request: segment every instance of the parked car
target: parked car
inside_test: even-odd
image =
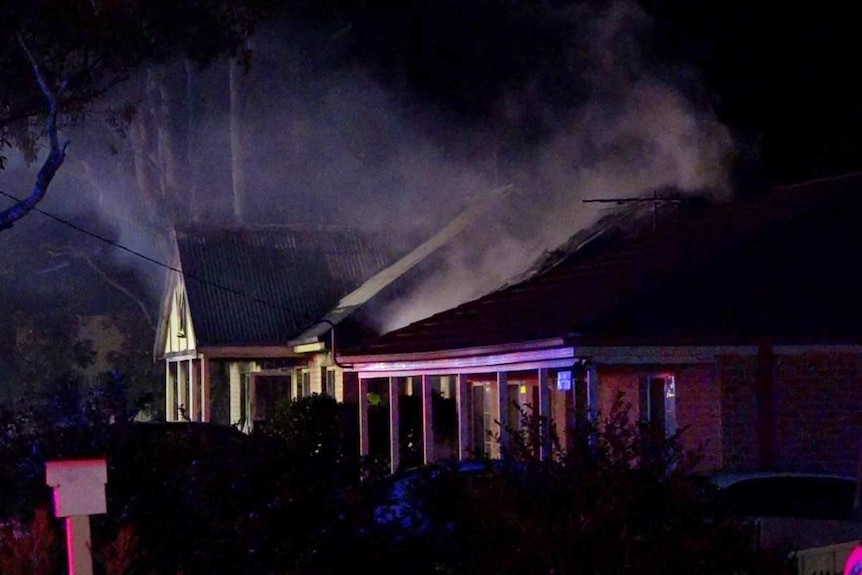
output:
[[[424,534],[432,529],[431,513],[428,508],[432,495],[428,490],[430,484],[441,479],[446,474],[469,480],[474,480],[490,470],[493,462],[485,460],[467,460],[443,464],[414,468],[384,478],[378,487],[378,504],[374,510],[374,522],[378,527],[391,530],[400,537],[406,537]]]
[[[715,509],[718,514],[750,521],[754,529],[757,545],[785,551],[793,551],[862,539],[862,523],[854,517],[853,502],[857,478],[850,476],[804,472],[747,472],[743,473],[718,473],[704,477],[715,489]]]

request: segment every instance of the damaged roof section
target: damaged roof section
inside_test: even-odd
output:
[[[602,345],[680,345],[702,343],[742,344],[768,340],[775,343],[862,343],[859,293],[862,288],[855,265],[857,246],[862,245],[862,177],[856,176],[772,190],[752,200],[711,206],[669,228],[610,241],[593,241],[580,248],[580,240],[573,240],[571,247],[549,257],[528,279],[385,335],[356,352],[364,354],[395,354],[488,346],[572,336],[580,343]]]
[[[318,324],[300,334],[291,344],[298,344],[316,340],[331,328],[350,316],[361,307],[380,294],[378,306],[396,293],[398,289],[407,289],[410,284],[430,275],[434,270],[442,267],[447,248],[451,249],[457,238],[480,217],[499,201],[512,188],[510,184],[493,190],[473,200],[452,220],[436,233],[389,266],[375,274],[356,289],[347,294],[339,301],[337,306],[327,313]],[[369,326],[375,322],[368,317],[375,312],[368,309],[362,318],[354,319],[348,329],[352,331],[359,325],[363,325],[367,328],[366,332],[370,334],[374,330]]]
[[[199,345],[269,345],[287,342],[329,311],[343,297],[396,259],[397,254],[381,235],[362,231],[315,226],[268,226],[223,228],[205,227],[176,229],[176,245],[185,280],[189,306]]]
[[[574,257],[581,259],[598,256],[617,246],[629,245],[660,234],[665,235],[675,230],[680,223],[699,217],[715,203],[708,196],[688,195],[672,187],[650,196],[607,201],[607,205],[596,222],[577,231],[560,245],[540,255],[532,265],[522,273],[510,279],[501,288],[512,286],[549,272],[553,267]],[[584,200],[585,203],[598,200]]]

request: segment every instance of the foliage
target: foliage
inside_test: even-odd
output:
[[[105,575],[128,575],[134,568],[140,557],[139,541],[132,526],[128,525],[119,530],[114,540],[103,544],[100,548],[93,550],[94,559],[102,563],[104,567]]]
[[[11,355],[15,371],[12,377],[26,385],[30,393],[44,393],[49,382],[65,377],[70,378],[75,371],[85,368],[91,364],[94,354],[91,342],[74,337],[78,330],[78,319],[75,315],[67,314],[26,312],[13,314],[10,323],[14,330],[14,347],[8,350]]]
[[[125,424],[111,426],[107,449],[109,481],[107,488],[108,515],[98,517],[94,523],[94,536],[106,567],[127,562],[133,565],[134,572],[151,573],[254,573],[265,559],[261,545],[269,501],[274,497],[275,489],[268,478],[273,451],[268,451],[265,444],[228,427],[189,423]]]
[[[39,387],[28,401],[20,401],[9,407],[0,408],[0,518],[26,516],[36,507],[49,502],[49,494],[44,482],[44,465],[46,460],[102,455],[107,452],[113,424],[126,421],[135,413],[136,404],[129,397],[125,380],[119,373],[114,373],[104,379],[101,384],[91,388],[83,385],[74,373],[66,372]]]
[[[30,509],[50,503],[50,494],[44,483],[44,463],[49,457],[106,454],[108,462],[108,515],[93,517],[93,538],[99,561],[108,572],[139,573],[231,574],[259,573],[308,561],[306,555],[319,547],[316,541],[327,536],[327,527],[340,513],[341,494],[356,478],[357,459],[347,456],[339,426],[341,406],[329,398],[313,397],[284,407],[276,424],[268,432],[249,437],[232,428],[202,424],[130,424],[119,417],[123,408],[115,389],[101,389],[78,396],[72,386],[55,394],[55,401],[2,414],[0,445],[0,517],[25,517]]]
[[[787,563],[753,548],[753,539],[739,525],[719,519],[711,511],[711,494],[689,479],[692,457],[681,452],[676,436],[656,450],[654,436],[628,417],[628,407],[619,400],[608,415],[570,431],[570,449],[564,451],[550,423],[523,411],[521,423],[511,430],[506,460],[428,467],[407,475],[359,480],[353,440],[343,427],[345,406],[326,396],[314,395],[280,404],[273,422],[249,437],[232,428],[200,424],[119,424],[89,427],[91,444],[102,442],[109,463],[108,514],[93,519],[93,536],[97,559],[107,575],[169,573],[208,574],[407,572],[416,573],[564,573],[600,575],[635,571],[669,575],[692,572],[786,574]],[[6,422],[17,435],[4,438],[0,462],[28,460],[29,449],[44,455],[46,434],[36,431],[44,421],[19,416]],[[381,499],[402,476],[414,478],[406,496],[414,512],[412,527],[379,521]],[[105,420],[99,401],[90,401],[81,421]],[[538,459],[536,446],[557,443],[553,460]],[[43,484],[39,468],[28,480]]]
[[[120,349],[108,353],[107,359],[111,367],[111,371],[103,375],[102,381],[113,382],[122,387],[126,401],[127,419],[131,419],[141,413],[156,413],[162,410],[163,403],[157,400],[164,394],[164,364],[160,362],[153,362],[151,347],[141,343],[152,341],[155,337],[154,329],[146,323],[141,321],[139,315],[133,312],[113,314],[112,321],[122,336],[122,343]]]
[[[58,399],[72,392],[76,395],[87,392],[95,385],[93,393],[102,397],[93,400],[113,402],[116,418],[131,418],[143,411],[154,411],[156,397],[164,388],[163,364],[153,364],[150,347],[140,344],[153,338],[153,330],[139,319],[140,315],[135,309],[118,311],[109,319],[87,317],[75,308],[11,313],[11,320],[4,325],[0,343],[0,353],[5,360],[0,376],[9,405],[22,401],[28,404],[57,403]],[[98,364],[94,342],[83,335],[82,324],[87,320],[104,324],[108,342],[115,338],[118,342],[102,343],[103,347],[117,347],[104,352]],[[80,399],[66,398],[74,404]],[[69,405],[73,412],[78,409]]]
[[[333,572],[384,570],[420,573],[569,573],[612,574],[636,571],[660,574],[689,573],[787,573],[787,562],[754,549],[751,535],[735,523],[717,520],[710,511],[711,494],[690,480],[690,466],[695,458],[680,451],[678,437],[671,438],[658,450],[649,431],[628,418],[629,409],[620,399],[608,415],[571,432],[575,435],[573,448],[564,453],[558,443],[555,460],[539,460],[534,442],[550,439],[530,430],[554,428],[524,412],[522,424],[509,438],[508,459],[475,468],[456,466],[436,468],[419,476],[409,493],[410,504],[418,509],[426,527],[405,533],[403,527],[380,528],[368,514],[365,525],[345,533],[340,542],[343,555],[351,557],[351,563],[331,565]]]
[[[39,149],[38,143],[45,135],[50,144],[50,151],[41,168],[31,192],[18,203],[0,212],[0,230],[8,228],[31,211],[44,197],[53,178],[66,159],[66,144],[59,144],[58,120],[77,121],[86,115],[88,105],[144,65],[162,63],[173,57],[182,56],[199,65],[206,64],[220,54],[235,53],[244,39],[248,38],[258,20],[268,15],[280,5],[279,0],[245,0],[239,3],[220,0],[163,0],[143,2],[119,2],[96,0],[36,0],[31,2],[6,2],[0,5],[4,18],[0,28],[0,172],[5,166],[4,148],[12,146],[21,151],[26,162],[35,162]],[[44,125],[34,120],[44,115],[46,120]]]
[[[351,435],[346,426],[351,420],[343,416],[347,406],[329,395],[315,394],[293,400],[284,400],[277,406],[275,415],[261,435],[274,441],[272,445],[281,455],[282,483],[302,490],[302,496],[292,495],[288,498],[291,503],[321,503],[330,493],[354,482],[359,475],[359,461],[354,448],[349,439]]]
[[[344,415],[347,406],[326,395],[313,394],[296,400],[285,400],[278,405],[275,416],[262,434],[272,441],[273,451],[281,456],[273,459],[271,482],[276,485],[277,494],[269,504],[274,511],[268,541],[279,561],[289,565],[304,564],[316,561],[322,545],[332,538],[333,525],[342,513],[344,499],[359,476],[359,461],[356,447],[351,443],[352,435],[346,427],[352,420]]]
[[[248,0],[241,2],[225,2],[221,0],[194,0],[135,2],[113,2],[82,0],[59,2],[52,0],[36,0],[30,3],[3,3],[4,22],[0,29],[0,85],[5,86],[0,92],[0,129],[4,129],[44,108],[44,97],[35,82],[30,64],[21,46],[22,41],[34,55],[53,85],[61,80],[66,82],[65,106],[68,111],[80,111],[82,105],[123,79],[133,69],[147,62],[159,62],[176,55],[186,56],[199,64],[205,64],[219,54],[234,50],[252,31],[257,21],[277,8],[278,1]],[[19,132],[15,132],[14,144],[28,142]]]
[[[56,524],[51,520],[47,507],[39,507],[30,522],[25,524],[21,519],[13,519],[7,523],[0,522],[0,575],[50,575],[62,561],[58,541]]]
[[[50,493],[44,482],[44,465],[47,460],[56,458],[90,456],[104,453],[109,423],[116,415],[106,403],[101,400],[99,390],[82,393],[75,380],[61,379],[56,381],[41,403],[19,404],[15,410],[0,409],[0,517],[20,517],[28,515],[33,508],[50,503]]]
[[[297,457],[315,462],[320,460],[322,464],[337,465],[343,462],[347,456],[347,449],[342,415],[343,405],[329,395],[313,394],[296,400],[285,400],[279,403],[272,421],[266,426],[266,434],[272,437],[276,437],[283,441],[287,450]]]

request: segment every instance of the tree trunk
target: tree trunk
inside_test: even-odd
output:
[[[137,188],[142,202],[146,208],[149,221],[157,227],[162,228],[185,218],[188,200],[184,187],[180,185],[177,166],[176,140],[172,128],[171,97],[164,79],[164,70],[149,69],[145,80],[144,101],[136,110],[129,127],[130,143],[132,147]]]
[[[155,123],[157,136],[157,166],[162,197],[169,204],[174,220],[179,214],[178,208],[184,203],[179,190],[174,149],[174,140],[171,129],[171,119],[170,98],[164,78],[165,69],[161,68],[154,76],[154,108],[153,119]]]
[[[136,185],[139,197],[146,210],[147,219],[154,224],[159,220],[158,188],[154,174],[153,160],[150,149],[151,145],[148,123],[149,107],[144,103],[136,109],[129,123],[129,141],[132,151]]]
[[[195,156],[196,149],[197,112],[195,83],[196,79],[196,73],[192,62],[186,58],[185,63],[187,128],[186,143],[186,159],[188,174],[188,197],[189,215],[192,221],[196,223],[200,218],[200,209],[198,203],[198,192],[197,188],[198,180],[197,164]]]
[[[231,160],[233,199],[233,212],[236,223],[242,223],[244,218],[244,208],[246,189],[246,179],[244,162],[242,125],[244,106],[241,88],[241,78],[244,72],[242,63],[238,57],[233,57],[229,61],[230,109],[230,126]]]

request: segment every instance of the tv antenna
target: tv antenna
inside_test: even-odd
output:
[[[681,198],[667,198],[659,197],[657,189],[651,197],[631,197],[609,198],[601,198],[585,199],[581,201],[584,203],[611,203],[619,205],[634,203],[652,203],[653,225],[653,231],[657,232],[658,206],[665,204],[682,204]]]

